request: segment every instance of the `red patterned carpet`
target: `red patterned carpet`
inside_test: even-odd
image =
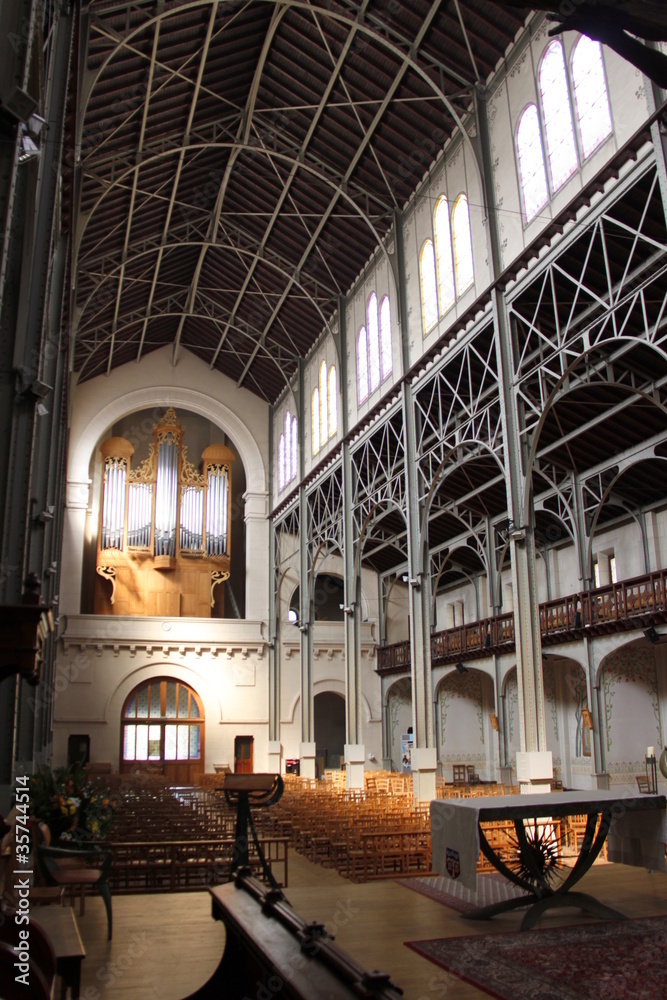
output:
[[[407,946],[449,972],[501,1000],[648,1000],[664,1000],[667,995],[667,916],[634,919],[613,920],[576,926],[425,941],[406,942]]]

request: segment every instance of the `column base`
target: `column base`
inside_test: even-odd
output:
[[[313,779],[316,779],[316,746],[315,742],[303,742],[299,744],[300,766],[300,776]]]
[[[516,757],[517,780],[522,794],[547,792],[551,790],[551,780],[553,776],[552,751],[532,751],[530,752],[517,752]]]
[[[436,798],[436,781],[437,761],[435,748],[413,748],[411,755],[411,767],[413,779],[413,794],[416,802],[429,802]]]
[[[268,741],[267,748],[267,773],[280,774],[281,772],[281,745],[280,741]]]
[[[365,759],[365,745],[361,744],[344,744],[344,758],[346,766],[346,789],[363,789],[365,784],[364,777]]]

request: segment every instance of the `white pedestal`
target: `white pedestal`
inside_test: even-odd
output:
[[[436,781],[437,757],[435,748],[413,748],[411,755],[411,767],[413,779],[413,794],[416,802],[429,802],[436,798]]]
[[[526,794],[550,791],[553,772],[552,751],[544,751],[520,752],[516,753],[516,761],[517,779],[519,783],[521,793]]]
[[[590,779],[591,783],[591,788],[595,789],[606,790],[610,789],[609,773],[597,773],[592,775]]]
[[[299,747],[300,763],[300,776],[315,779],[316,777],[316,746],[315,742],[302,742]]]
[[[344,758],[346,766],[346,789],[364,789],[365,745],[361,744],[344,744]]]
[[[281,745],[280,741],[268,741],[267,748],[267,773],[276,774],[281,774]]]

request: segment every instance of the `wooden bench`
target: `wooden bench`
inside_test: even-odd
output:
[[[108,845],[112,855],[110,881],[115,894],[143,892],[175,892],[206,888],[230,877],[234,846],[234,838],[213,838],[192,840],[115,842]],[[260,837],[259,843],[270,871],[282,887],[287,886],[289,840],[285,837]],[[252,870],[261,873],[261,866],[252,842],[249,846],[249,860]]]

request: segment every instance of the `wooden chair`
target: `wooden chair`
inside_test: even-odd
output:
[[[102,851],[98,846],[65,848],[51,846],[51,836],[49,828],[45,823],[39,823],[39,830],[41,839],[36,848],[36,856],[39,873],[45,885],[72,889],[78,885],[80,890],[80,915],[84,914],[86,888],[90,886],[97,888],[104,902],[107,915],[108,929],[108,940],[112,939],[112,914],[109,878],[113,854],[109,851]]]
[[[648,782],[648,777],[645,775],[636,775],[636,780],[640,794],[650,794]]]
[[[467,779],[467,784],[480,784],[480,779],[479,774],[475,770],[474,765],[466,765]]]

